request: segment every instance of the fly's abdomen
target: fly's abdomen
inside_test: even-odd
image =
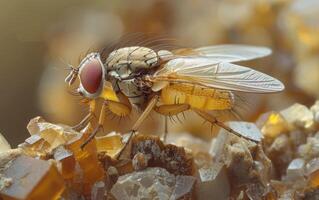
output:
[[[161,93],[161,99],[163,104],[189,104],[193,108],[201,109],[206,110],[224,110],[231,109],[233,105],[233,97],[231,92],[224,91],[201,87],[192,85],[184,84],[171,84],[164,88]]]

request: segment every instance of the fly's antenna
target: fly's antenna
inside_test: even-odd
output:
[[[71,70],[67,77],[65,78],[65,82],[68,83],[69,86],[71,86],[75,81],[78,75],[79,71],[79,69],[72,66],[73,65],[68,65],[69,69]]]

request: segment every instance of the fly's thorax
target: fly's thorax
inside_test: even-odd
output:
[[[137,46],[127,47],[118,49],[110,53],[107,59],[105,64],[109,75],[118,78],[126,78],[142,70],[147,70],[152,68],[158,66],[159,62],[159,57],[155,51],[149,48]]]
[[[129,79],[131,80],[126,80],[118,81],[117,84],[118,87],[121,92],[129,99],[130,103],[137,105],[141,105],[144,103],[145,95],[142,89],[140,88],[139,88],[134,79]]]

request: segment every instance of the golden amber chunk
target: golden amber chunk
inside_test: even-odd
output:
[[[54,153],[54,159],[57,161],[59,161],[60,171],[64,179],[72,179],[75,173],[75,168],[76,162],[73,153],[66,149],[62,146],[61,146],[57,148]]]
[[[257,122],[257,124],[261,130],[261,131],[266,138],[268,138],[272,139],[283,133],[285,133],[290,130],[287,122],[280,113],[274,112],[269,112],[260,116]]]
[[[31,157],[37,156],[41,156],[39,157],[45,156],[49,151],[50,153],[51,145],[40,136],[36,134],[32,135],[26,139],[24,143],[20,144],[19,147],[23,149],[24,152],[28,155],[33,156]]]
[[[87,137],[85,134],[78,134],[78,135],[68,142],[65,146],[65,147],[73,153],[75,157],[75,159],[79,164],[84,174],[84,182],[87,183],[93,184],[97,181],[101,180],[104,176],[104,172],[102,167],[98,159],[97,155],[96,140],[94,139],[89,143],[82,149],[81,150],[81,145],[83,144]]]
[[[122,149],[123,145],[122,141],[122,137],[120,134],[113,133],[106,135],[107,136],[96,137],[96,141],[97,151],[100,152],[106,152],[109,156],[113,157]]]
[[[30,200],[43,199],[50,200],[57,199],[61,195],[65,188],[64,182],[56,167],[50,162],[36,159],[27,156],[21,155],[15,159],[9,167],[4,171],[3,176],[12,179],[12,183],[7,187],[3,188],[1,191],[1,197],[5,200]]]
[[[319,170],[316,171],[309,175],[309,186],[312,187],[318,187],[319,185]]]

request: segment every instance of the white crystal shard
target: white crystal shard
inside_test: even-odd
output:
[[[147,169],[120,176],[118,180],[111,190],[111,194],[118,200],[129,200],[146,199],[144,200],[159,199],[164,200],[170,199],[174,199],[182,197],[185,195],[191,195],[195,181],[195,178],[190,176],[178,176],[176,177],[168,172],[162,168],[147,168]]]
[[[306,167],[305,174],[308,176],[318,170],[319,170],[319,158],[315,158],[311,160],[307,163]]]
[[[282,115],[287,121],[289,123],[298,127],[309,128],[313,127],[314,123],[314,118],[313,113],[305,106],[297,103],[285,109],[280,112]]]
[[[254,141],[260,142],[263,138],[263,136],[261,132],[255,124],[247,122],[244,122],[232,121],[227,123],[227,125],[235,131],[245,137],[253,140]],[[221,129],[221,131],[225,131],[227,130]]]
[[[287,179],[293,181],[293,180],[297,180],[303,177],[304,175],[304,171],[305,161],[303,159],[299,158],[292,160],[289,165],[287,169]]]
[[[206,178],[205,177],[204,182],[201,176],[196,185],[197,191],[196,196],[198,200],[202,200],[211,199],[214,197],[213,199],[224,200],[228,200],[230,196],[230,184],[228,180],[227,173],[225,167],[221,167],[219,171],[213,170],[211,170],[216,172],[212,173]],[[208,177],[213,178],[211,177],[215,177],[213,179],[209,179]],[[215,174],[212,176],[210,175]]]
[[[105,185],[103,181],[99,181],[95,183],[92,188],[91,195],[91,200],[98,200],[105,199],[105,195],[106,191]]]
[[[194,177],[190,176],[177,176],[176,179],[175,187],[172,194],[170,198],[170,200],[173,200],[178,199],[191,192],[192,190],[196,179]]]
[[[0,154],[1,152],[5,152],[10,149],[11,149],[11,147],[9,143],[7,141],[1,133],[0,135]]]
[[[318,99],[315,103],[310,109],[312,111],[314,118],[315,122],[318,123],[319,123],[319,101]]]

